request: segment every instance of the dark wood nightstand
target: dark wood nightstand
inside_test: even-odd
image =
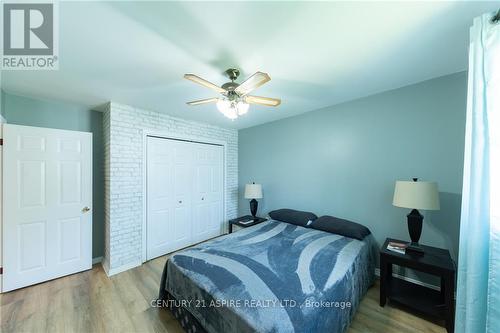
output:
[[[233,225],[236,225],[243,228],[249,227],[263,222],[268,220],[266,218],[258,217],[254,217],[250,215],[245,215],[247,216],[244,216],[229,220],[229,233],[232,233],[233,229]],[[254,221],[249,223],[244,224],[241,222],[248,221],[250,220]]]
[[[454,289],[456,268],[448,250],[422,245],[420,246],[425,250],[423,255],[400,254],[386,249],[390,241],[402,243],[408,243],[400,240],[387,238],[380,251],[380,306],[385,306],[387,298],[398,303],[402,304],[423,314],[431,316],[438,319],[444,319],[447,331],[451,333],[454,331],[454,312],[455,308],[454,299]],[[392,264],[405,267],[441,277],[441,290],[439,291],[412,283],[392,276]]]

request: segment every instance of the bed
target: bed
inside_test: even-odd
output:
[[[183,327],[188,332],[344,332],[348,327],[362,298],[374,280],[376,248],[371,235],[359,240],[331,233],[277,221],[271,220],[181,251],[170,257],[165,266],[162,277],[159,297],[163,305],[169,307]]]

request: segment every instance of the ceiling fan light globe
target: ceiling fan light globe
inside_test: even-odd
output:
[[[220,112],[224,113],[230,108],[231,104],[227,99],[219,99],[216,104],[217,108]]]
[[[236,109],[234,108],[229,108],[224,114],[226,117],[232,120],[237,119],[238,117],[238,113]]]
[[[243,115],[247,113],[249,108],[249,104],[245,103],[246,102],[239,101],[236,106],[238,111],[238,115]]]

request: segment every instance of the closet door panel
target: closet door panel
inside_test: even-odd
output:
[[[208,226],[209,232],[210,233],[215,235],[220,232],[222,226],[223,220],[223,210],[220,202],[213,202],[210,207],[210,218]]]
[[[220,235],[222,231],[223,220],[223,216],[222,212],[223,208],[223,191],[222,193],[223,181],[222,177],[223,171],[223,147],[212,145],[198,145],[195,149],[195,160],[193,164],[194,170],[194,179],[193,200],[195,216],[195,222],[194,235],[195,239],[199,241]]]
[[[193,163],[193,211],[194,215],[193,224],[193,238],[196,243],[208,238],[208,226],[207,221],[209,220],[209,216],[208,195],[207,197],[210,182],[210,178],[209,174],[210,170],[206,162],[207,149],[208,145],[194,144]]]
[[[173,242],[174,224],[175,219],[174,212],[173,182],[174,178],[173,147],[169,142],[163,139],[149,137],[147,145],[147,224],[147,259],[151,259],[169,252],[174,248]]]
[[[212,146],[209,158],[209,162],[211,166],[211,189],[210,193],[211,215],[211,219],[209,222],[209,234],[213,237],[222,233],[222,228],[224,224],[224,216],[223,212],[224,204],[224,194],[223,190],[224,182],[223,178],[224,170],[224,164],[223,147],[219,146]]]
[[[175,154],[174,165],[175,173],[174,171],[173,187],[175,200],[174,229],[173,235],[175,248],[178,249],[192,244],[192,211],[191,213],[192,197],[191,189],[192,187],[192,146],[188,143],[180,141],[174,141],[174,148]]]

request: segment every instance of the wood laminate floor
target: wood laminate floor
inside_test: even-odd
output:
[[[167,257],[162,257],[148,262],[141,266],[108,278],[100,265],[95,265],[91,270],[43,283],[0,295],[0,332],[89,332],[93,333],[106,332],[183,332],[180,326],[168,310],[152,307],[150,303],[157,297],[162,270]],[[445,328],[403,311],[389,304],[382,308],[378,305],[378,282],[364,298],[349,329],[349,333],[368,332],[445,332]]]

